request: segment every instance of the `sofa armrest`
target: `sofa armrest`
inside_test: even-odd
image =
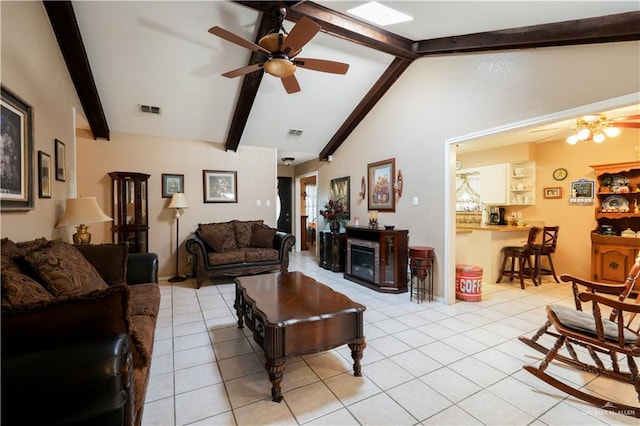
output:
[[[127,261],[127,284],[131,285],[145,283],[158,283],[158,257],[156,253],[129,253]]]
[[[194,233],[186,240],[185,244],[186,250],[194,256],[193,271],[194,276],[199,277],[206,276],[207,256],[207,247],[205,242]]]
[[[126,334],[117,334],[23,354],[13,357],[2,357],[2,425],[36,424],[41,425],[67,424],[131,424],[134,403],[132,354],[129,339]]]
[[[273,246],[274,249],[278,250],[281,263],[281,271],[287,271],[289,262],[289,253],[294,245],[296,240],[293,234],[277,231],[274,237]]]
[[[1,336],[3,357],[10,357],[39,350],[43,350],[70,343],[129,332],[129,288],[125,284],[112,286],[106,289],[93,291],[82,295],[64,297],[60,297],[52,301],[40,302],[2,310]]]

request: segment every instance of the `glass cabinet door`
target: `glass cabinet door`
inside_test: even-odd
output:
[[[108,174],[112,181],[112,209],[114,220],[112,230],[112,242],[126,245],[131,253],[148,252],[148,201],[147,192],[148,186],[147,182],[150,175],[146,174],[130,172],[113,172]]]

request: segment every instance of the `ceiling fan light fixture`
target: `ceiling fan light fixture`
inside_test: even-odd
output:
[[[580,129],[577,134],[578,139],[584,141],[588,139],[590,134],[590,130],[587,128],[582,128],[584,129]]]
[[[284,165],[289,166],[291,166],[295,160],[295,158],[291,157],[285,157],[281,159]]]
[[[596,143],[603,143],[606,138],[604,134],[600,132],[596,132],[593,136],[593,141]]]
[[[264,64],[264,68],[267,73],[274,76],[279,78],[283,78],[288,77],[294,74],[296,70],[296,66],[289,59],[283,58],[275,58],[268,61]]]
[[[615,137],[619,136],[620,132],[620,128],[614,127],[604,127],[603,131],[607,137]]]
[[[565,140],[571,145],[576,145],[579,140],[580,140],[576,134],[572,134]]]

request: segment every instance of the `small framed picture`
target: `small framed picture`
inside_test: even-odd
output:
[[[51,198],[52,193],[51,192],[52,168],[51,157],[50,155],[41,151],[38,151],[38,172],[39,194],[39,198]]]
[[[562,198],[562,188],[560,187],[547,187],[543,188],[543,197],[546,199],[557,199]]]
[[[55,151],[56,181],[66,181],[66,147],[64,143],[57,139],[55,139]]]
[[[203,191],[204,203],[238,203],[237,190],[237,171],[225,171],[203,170]]]
[[[184,174],[166,174],[162,173],[162,198],[171,198],[174,193],[184,193]]]

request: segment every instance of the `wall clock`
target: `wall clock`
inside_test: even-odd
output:
[[[568,174],[567,170],[564,168],[558,168],[553,171],[553,178],[558,181],[562,181],[562,180],[566,179],[566,178]]]

